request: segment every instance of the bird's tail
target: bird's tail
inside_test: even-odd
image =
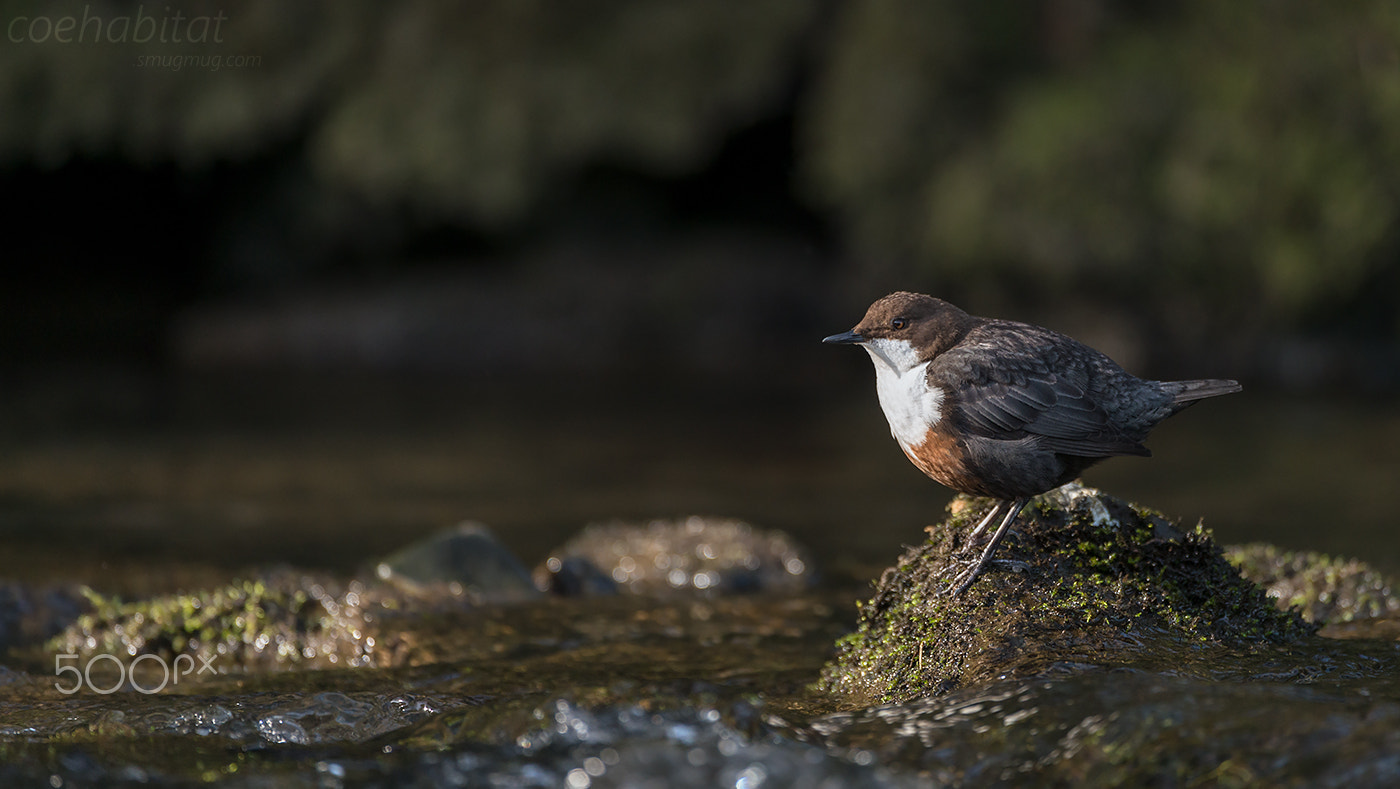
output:
[[[1200,380],[1163,382],[1162,386],[1164,390],[1171,394],[1173,403],[1183,407],[1201,399],[1238,392],[1243,388],[1237,381],[1222,379],[1205,379]]]

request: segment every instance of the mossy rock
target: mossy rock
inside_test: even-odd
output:
[[[52,653],[76,655],[86,661],[97,655],[125,656],[156,655],[170,665],[180,654],[202,659],[218,671],[302,667],[356,666],[370,663],[374,641],[369,637],[360,599],[362,587],[356,583],[346,592],[330,579],[281,570],[254,579],[236,581],[213,590],[165,595],[145,600],[124,601],[87,589],[83,590],[93,609],[48,642],[45,649]]]
[[[1225,548],[1226,559],[1238,566],[1245,577],[1265,588],[1281,608],[1296,607],[1307,622],[1333,624],[1400,613],[1400,599],[1394,592],[1400,586],[1396,579],[1357,559],[1334,557],[1311,551],[1288,551],[1262,542]]]
[[[1202,642],[1234,644],[1285,643],[1311,635],[1315,630],[1295,612],[1277,609],[1262,588],[1242,578],[1204,528],[1181,529],[1161,515],[1074,483],[1031,500],[996,556],[1019,564],[1017,573],[996,564],[959,597],[945,593],[958,572],[974,561],[981,546],[968,546],[968,535],[993,502],[959,495],[950,505],[950,518],[929,530],[928,542],[909,549],[880,579],[873,599],[861,606],[858,630],[840,641],[818,687],[845,696],[856,706],[902,701],[1013,676],[1029,676],[1080,663],[1168,667],[1176,649],[1187,650]]]
[[[808,552],[782,531],[757,528],[740,520],[692,516],[678,520],[654,520],[647,524],[623,523],[593,524],[561,546],[536,569],[536,585],[560,594],[619,591],[648,595],[699,592],[713,595],[756,592],[799,592],[811,587],[816,580],[815,564]]]

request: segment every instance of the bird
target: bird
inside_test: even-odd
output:
[[[992,561],[997,548],[1029,499],[1073,480],[1087,467],[1112,456],[1151,456],[1142,442],[1157,424],[1201,399],[1242,391],[1238,381],[1221,379],[1162,381],[1139,379],[1102,353],[1059,332],[1023,322],[974,316],[946,301],[928,295],[901,291],[879,298],[852,330],[823,338],[823,343],[860,345],[869,355],[875,368],[877,396],[893,436],[912,464],[938,483],[962,493],[993,498],[997,502],[969,535],[973,546],[999,515],[1002,520],[976,561],[944,590],[955,598],[967,590]]]

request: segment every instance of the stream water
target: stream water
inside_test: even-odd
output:
[[[820,581],[803,593],[559,599],[440,613],[400,623],[410,658],[388,667],[216,674],[146,694],[129,685],[110,693],[59,694],[48,657],[31,651],[0,664],[0,777],[5,785],[66,786],[219,782],[251,786],[743,786],[996,784],[1043,771],[1050,781],[1107,785],[1155,774],[1167,785],[1248,783],[1265,780],[1363,785],[1400,776],[1400,710],[1400,661],[1393,642],[1319,640],[1306,646],[1230,652],[1204,646],[1173,671],[1065,659],[1054,672],[895,707],[853,709],[810,688],[874,578],[943,514],[949,494],[910,467],[890,438],[871,391],[838,389],[813,398],[793,392],[714,390],[562,391],[545,382],[520,390],[343,382],[265,387],[230,381],[181,382],[157,397],[158,416],[142,405],[113,417],[29,419],[22,407],[0,422],[0,580],[31,590],[80,583],[127,599],[216,586],[278,566],[343,578],[366,577],[377,558],[466,518],[482,522],[528,567],[590,523],[702,514],[734,517],[786,533],[814,557]],[[1206,403],[1164,424],[1149,441],[1154,459],[1116,459],[1085,474],[1088,483],[1192,524],[1202,517],[1222,544],[1258,541],[1363,558],[1384,571],[1400,572],[1400,533],[1386,494],[1400,476],[1400,410],[1388,404],[1247,396]],[[1156,773],[1114,753],[1161,752]],[[1260,721],[1276,726],[1273,740],[1259,737]]]

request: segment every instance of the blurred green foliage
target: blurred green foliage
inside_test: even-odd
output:
[[[419,0],[391,5],[366,2],[310,2],[291,5],[261,0],[230,7],[208,0],[187,0],[175,6],[140,8],[165,26],[177,10],[186,18],[224,14],[219,44],[190,45],[160,41],[56,41],[50,26],[65,16],[109,22],[139,13],[134,2],[20,2],[0,6],[9,41],[0,51],[0,157],[59,164],[73,154],[117,154],[138,160],[171,159],[196,167],[215,159],[237,159],[304,134],[316,173],[333,184],[489,225],[515,220],[537,200],[543,184],[588,161],[611,158],[640,169],[674,174],[694,172],[707,162],[728,132],[773,104],[792,73],[798,43],[814,12],[801,0],[718,0],[654,3],[614,0],[561,4],[527,0],[478,0],[466,4]],[[207,55],[251,60],[211,68]],[[177,67],[170,59],[186,55],[205,59]]]
[[[397,5],[386,14],[361,80],[332,110],[313,139],[314,161],[327,176],[360,189],[405,195],[432,211],[463,211],[485,222],[511,221],[531,207],[547,183],[590,161],[607,160],[647,171],[674,175],[694,173],[710,160],[726,133],[777,100],[812,11],[803,0],[717,0],[657,3],[611,0],[582,3],[552,3],[539,0],[489,0],[466,3],[421,2]]]
[[[219,44],[6,42],[0,49],[0,159],[56,165],[78,154],[176,162],[195,168],[295,146],[319,186],[501,231],[547,204],[552,187],[600,162],[654,175],[683,176],[703,171],[727,136],[768,117],[795,115],[794,199],[824,210],[860,265],[895,273],[912,287],[958,288],[981,282],[1045,297],[1152,295],[1153,310],[1191,316],[1230,313],[1230,326],[1287,326],[1344,310],[1360,296],[1399,279],[1395,225],[1400,203],[1400,6],[1381,0],[1334,4],[1289,0],[1209,2],[854,0],[821,4],[792,0],[595,0],[562,4],[530,0],[277,3],[255,0],[232,7],[192,0],[177,7],[187,16],[224,13],[228,18]],[[135,3],[10,1],[0,11],[12,39],[18,18],[132,14]],[[251,68],[141,67],[142,57],[210,53],[256,57]]]
[[[846,5],[807,119],[806,179],[817,196],[841,216],[858,249],[909,261],[942,282],[992,277],[1055,296],[1094,280],[1120,290],[1193,300],[1199,311],[1235,310],[1234,322],[1290,322],[1345,303],[1396,262],[1395,223],[1400,207],[1400,6],[1382,1],[1339,5],[1302,2],[1188,3],[1158,8],[1091,2],[1050,2],[1020,13],[1034,25],[995,24],[1009,7],[912,0],[863,0]],[[1014,38],[990,44],[977,36],[989,29]]]

